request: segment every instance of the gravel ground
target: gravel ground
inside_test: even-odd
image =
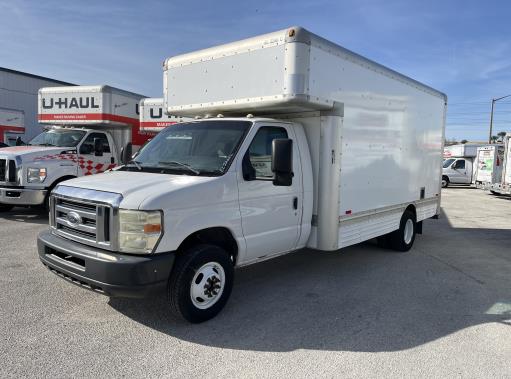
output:
[[[459,187],[445,189],[442,194],[443,214],[440,220],[429,220],[424,223],[424,235],[418,236],[412,252],[402,253],[379,249],[373,242],[347,248],[339,253],[324,253],[305,250],[237,271],[233,293],[225,309],[217,318],[199,325],[191,325],[172,319],[166,312],[165,304],[157,297],[141,300],[110,299],[69,284],[44,268],[36,256],[36,234],[47,227],[47,216],[33,209],[18,209],[0,216],[0,377],[202,377],[407,377],[484,377],[499,378],[511,376],[511,199],[496,197],[475,189]]]

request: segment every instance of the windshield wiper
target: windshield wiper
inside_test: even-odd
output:
[[[138,170],[141,171],[143,170],[141,165],[135,160],[131,160],[126,164],[131,164],[131,163],[135,165]]]
[[[200,175],[200,171],[192,167],[188,164],[176,161],[160,161],[159,164],[168,165],[177,165],[185,168],[189,171],[192,172],[197,175]]]

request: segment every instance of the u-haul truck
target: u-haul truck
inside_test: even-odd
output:
[[[502,166],[502,171],[501,176],[499,182],[491,185],[491,189],[493,193],[505,195],[511,195],[511,133],[507,133],[503,140],[504,144],[504,152]]]
[[[25,133],[24,120],[24,112],[22,111],[2,108],[0,108],[0,141],[8,145],[15,145],[17,138]]]
[[[186,121],[186,120],[190,121],[192,119],[187,119],[182,117],[169,115],[164,111],[163,102],[163,98],[146,98],[141,100],[139,108],[140,112],[140,127],[142,132],[153,136],[165,128],[178,122]]]
[[[144,143],[148,137],[141,133],[139,125],[138,104],[144,96],[107,86],[73,86],[43,88],[39,90],[38,107],[38,119],[40,123],[48,125],[47,129],[29,142],[28,146],[7,147],[0,150],[0,211],[10,210],[14,206],[28,206],[45,204],[52,189],[59,183],[72,178],[100,173],[115,167],[121,162],[121,154],[135,149]]]
[[[417,233],[422,233],[422,221],[440,213],[441,174],[446,98],[444,94],[298,27],[292,28],[167,59],[164,65],[164,96],[167,113],[202,119],[176,124],[161,131],[141,151],[134,161],[110,173],[70,180],[57,186],[50,198],[50,228],[39,235],[38,250],[41,261],[54,272],[80,286],[105,295],[139,297],[162,287],[167,289],[169,310],[193,323],[213,318],[225,305],[232,289],[234,268],[259,262],[306,247],[321,251],[334,251],[377,237],[382,245],[403,252],[411,249]]]

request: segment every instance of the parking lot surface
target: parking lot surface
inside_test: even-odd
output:
[[[445,189],[442,194],[443,213],[441,219],[424,221],[424,235],[417,237],[414,248],[408,254],[379,249],[374,243],[364,243],[332,254],[305,250],[237,271],[233,293],[225,309],[217,318],[198,326],[171,319],[163,301],[157,297],[143,300],[111,299],[75,286],[51,273],[37,259],[36,234],[47,227],[47,216],[37,210],[19,208],[0,216],[0,377],[157,377],[340,377],[509,377],[511,373],[511,200],[466,187]]]

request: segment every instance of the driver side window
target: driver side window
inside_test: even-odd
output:
[[[272,147],[272,141],[275,139],[287,139],[288,137],[287,131],[281,127],[261,127],[256,134],[247,152],[245,159],[245,165],[248,166],[248,170],[255,172],[255,177],[258,178],[271,179],[274,175],[271,169]]]
[[[454,166],[455,169],[465,169],[465,160],[457,160]]]
[[[90,133],[83,142],[80,148],[80,153],[83,154],[93,154],[94,152],[94,140],[97,138],[101,140],[102,142],[103,148],[103,152],[105,153],[109,153],[111,152],[110,147],[107,136],[103,133]]]

